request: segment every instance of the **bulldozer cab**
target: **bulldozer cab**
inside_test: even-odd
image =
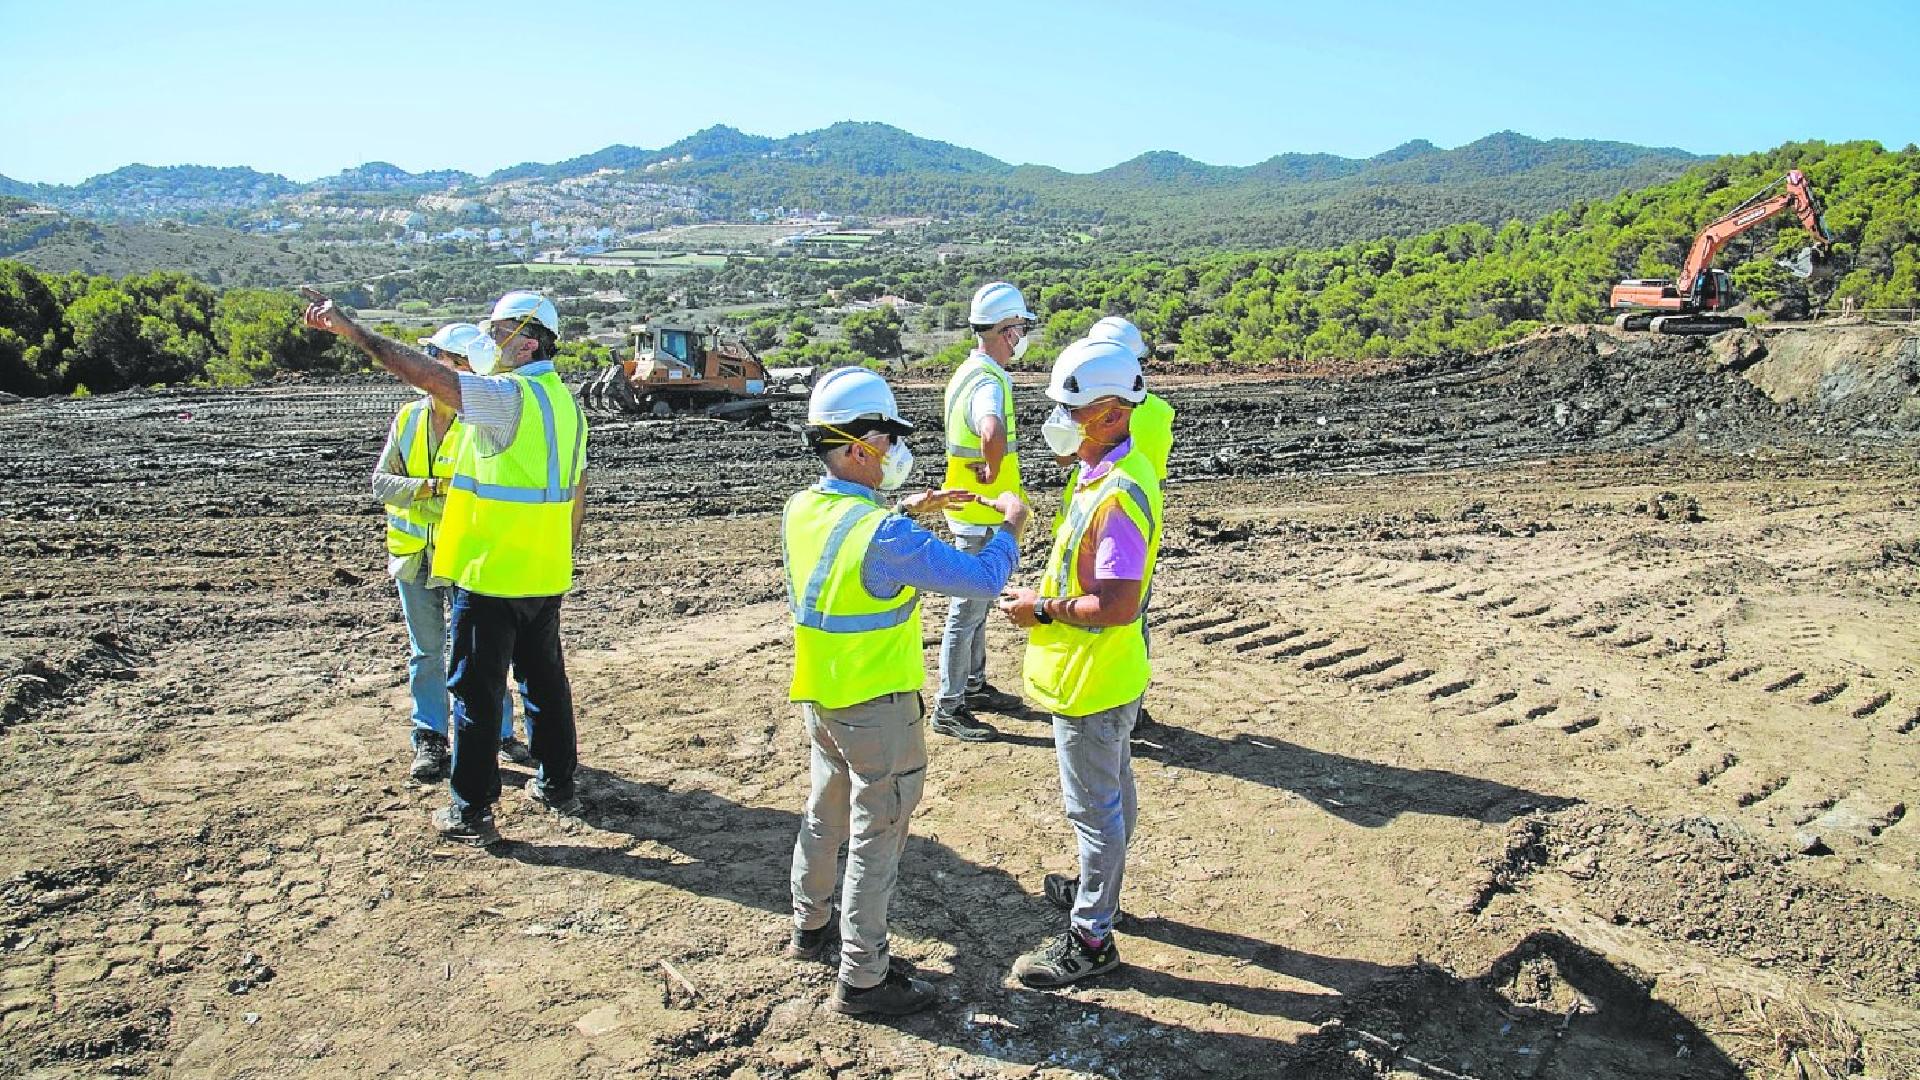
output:
[[[654,344],[655,356],[661,359],[675,361],[682,365],[692,366],[695,355],[694,336],[693,331],[686,329],[664,327],[657,330]]]
[[[635,326],[635,375],[641,379],[700,380],[708,377],[705,360],[708,352],[699,329],[691,325],[671,323]]]

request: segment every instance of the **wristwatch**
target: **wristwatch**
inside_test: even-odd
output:
[[[1036,622],[1040,624],[1050,624],[1054,622],[1054,617],[1047,613],[1046,608],[1050,598],[1038,598],[1035,603],[1033,611]]]

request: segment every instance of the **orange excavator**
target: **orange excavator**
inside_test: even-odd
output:
[[[1667,334],[1707,335],[1745,326],[1744,318],[1721,313],[1738,300],[1729,275],[1711,264],[1727,242],[1790,207],[1813,240],[1814,255],[1824,259],[1832,244],[1808,181],[1802,172],[1793,170],[1706,227],[1695,238],[1677,279],[1632,279],[1619,282],[1611,291],[1610,304],[1618,312],[1613,324],[1621,330],[1647,330]],[[1773,193],[1784,184],[1785,190]]]

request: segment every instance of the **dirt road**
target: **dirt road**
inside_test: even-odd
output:
[[[1574,333],[1372,379],[1174,383],[1178,440],[1154,627],[1153,729],[1135,746],[1143,811],[1124,898],[1123,972],[1067,993],[1032,993],[1007,980],[1011,960],[1061,922],[1038,894],[1042,873],[1073,867],[1046,725],[1036,717],[990,717],[1006,738],[983,746],[938,740],[895,905],[896,948],[939,984],[945,1008],[889,1026],[833,1015],[830,970],[784,960],[787,860],[806,783],[805,739],[783,695],[789,655],[776,537],[778,502],[814,473],[787,426],[604,420],[593,431],[593,513],[567,625],[589,809],[576,823],[503,802],[504,847],[491,855],[436,844],[425,819],[445,794],[406,780],[404,641],[364,480],[401,391],[385,384],[124,396],[0,408],[0,673],[0,1075],[868,1077],[890,1075],[1657,1077],[1920,1073],[1920,825],[1909,812],[1920,767],[1920,493],[1908,338],[1761,349]],[[993,680],[1016,686],[1019,642],[997,622],[990,631]],[[936,394],[919,387],[904,404],[931,423]]]

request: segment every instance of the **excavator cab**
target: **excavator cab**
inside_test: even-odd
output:
[[[1696,276],[1690,302],[1696,311],[1719,311],[1730,307],[1737,302],[1738,295],[1727,272],[1717,268],[1709,268]]]

